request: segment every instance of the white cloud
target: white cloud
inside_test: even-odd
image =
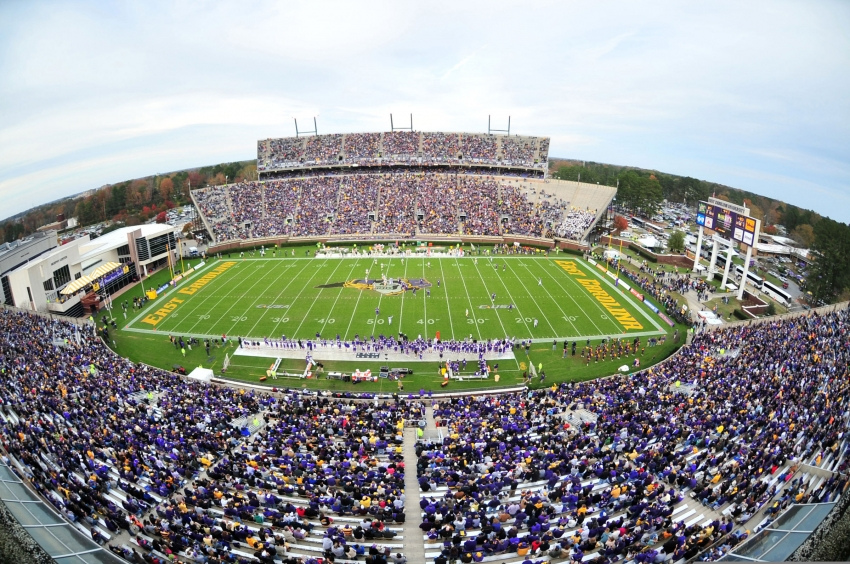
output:
[[[484,131],[490,114],[497,129],[511,116],[513,132],[552,136],[551,155],[638,166],[697,176],[808,206],[842,220],[850,220],[850,206],[836,207],[829,202],[850,185],[850,146],[847,61],[850,6],[846,2],[771,2],[694,4],[614,1],[609,3],[492,1],[419,3],[326,1],[226,3],[206,0],[173,4],[162,2],[120,4],[41,2],[0,4],[5,33],[0,39],[0,100],[0,189],[5,216],[57,197],[137,175],[251,157],[258,138],[293,134],[292,117],[307,121],[318,114],[319,132],[387,130],[391,111],[399,121],[414,113],[414,126],[420,130]],[[799,198],[801,186],[811,197]]]

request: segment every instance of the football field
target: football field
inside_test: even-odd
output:
[[[204,337],[293,338],[352,338],[403,333],[411,338],[488,339],[509,337],[539,340],[661,335],[667,326],[633,296],[592,265],[577,258],[507,257],[363,257],[357,258],[257,258],[212,260],[131,319],[124,331]]]

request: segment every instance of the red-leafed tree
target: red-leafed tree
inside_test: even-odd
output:
[[[614,218],[614,226],[617,231],[622,231],[628,229],[629,225],[628,220],[624,216],[618,215]]]

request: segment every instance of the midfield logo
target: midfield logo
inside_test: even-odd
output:
[[[315,288],[337,288],[341,287],[375,291],[384,295],[397,295],[402,294],[407,291],[419,290],[432,287],[432,284],[424,278],[400,279],[367,279],[353,279],[345,282],[341,282],[319,285]]]

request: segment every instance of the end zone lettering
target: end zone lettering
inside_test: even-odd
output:
[[[192,295],[202,288],[219,275],[238,263],[230,261],[232,262],[225,262],[210,272],[200,278],[191,284],[179,290],[178,293],[188,295]]]
[[[643,329],[643,326],[635,318],[604,290],[599,281],[595,279],[585,278],[586,274],[578,268],[574,261],[560,260],[555,260],[556,264],[569,274],[577,277],[577,281],[626,329]],[[607,270],[600,263],[591,262],[602,271]],[[632,293],[638,294],[632,289]]]
[[[625,329],[642,329],[643,327],[627,310],[621,307],[619,303],[606,292],[602,287],[599,281],[594,279],[578,279],[578,281]]]
[[[185,301],[175,297],[163,305],[156,311],[149,314],[141,320],[144,323],[155,326],[166,317],[170,313],[177,308],[179,304]]]

